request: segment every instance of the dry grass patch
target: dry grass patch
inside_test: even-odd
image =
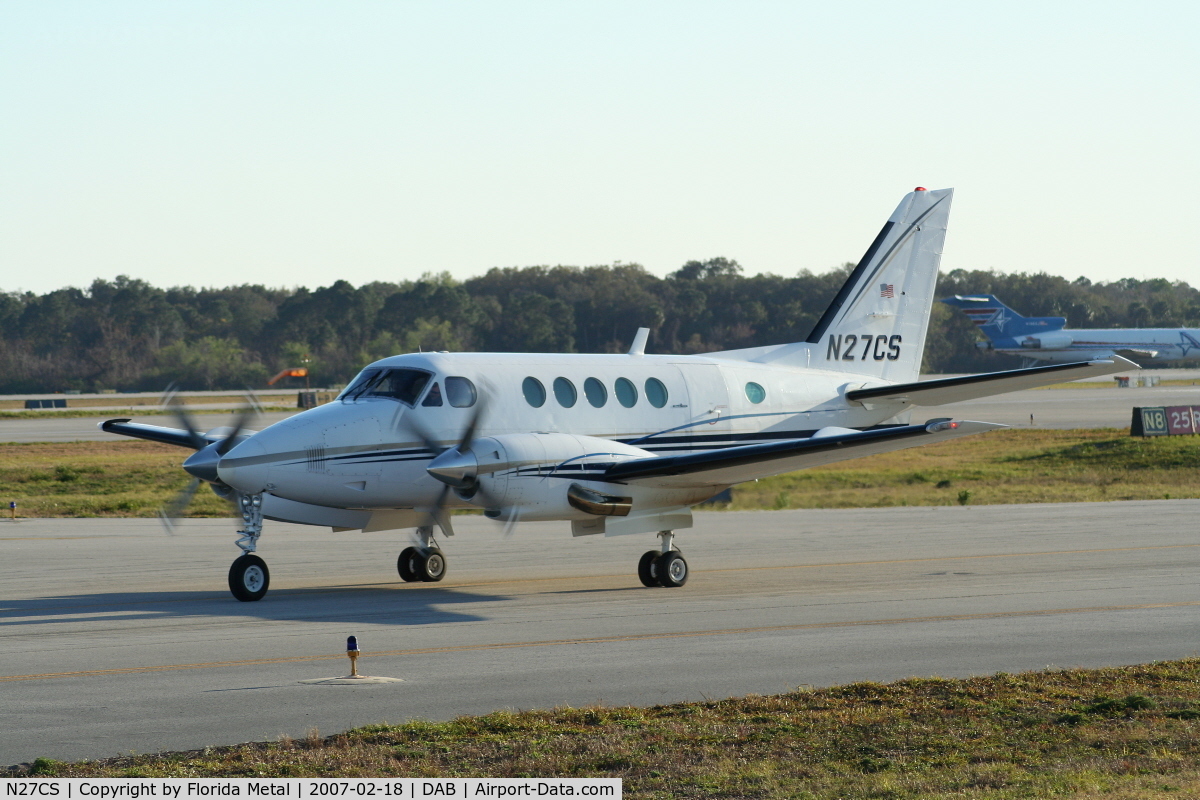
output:
[[[191,479],[180,467],[183,460],[192,453],[191,449],[137,440],[19,444],[0,444],[0,502],[17,501],[19,515],[26,517],[154,517],[164,503]],[[230,507],[212,493],[197,492],[188,516],[228,516]]]
[[[1200,498],[1200,438],[1189,436],[1145,439],[1129,437],[1128,430],[1106,429],[1053,430],[1007,429],[986,434],[849,461],[827,467],[791,473],[734,487],[731,509],[872,507],[877,506],[1031,503]]]
[[[448,721],[367,726],[338,735],[165,754],[69,764],[35,762],[36,772],[64,776],[360,776],[621,777],[630,797],[893,798],[1200,797],[1200,658],[1097,670],[1057,670],[966,679],[916,678],[885,685],[865,682],[821,690],[644,708],[591,708],[497,713]]]
[[[1200,439],[1191,436],[1136,440],[1120,430],[1057,430],[1011,429],[769,478],[734,487],[732,503],[718,508],[749,509],[818,508],[1135,500],[1200,497]],[[133,440],[103,442],[0,444],[0,501],[17,500],[20,514],[27,517],[151,516],[190,479],[180,468],[190,449]],[[226,516],[228,508],[210,492],[200,491],[187,516]]]

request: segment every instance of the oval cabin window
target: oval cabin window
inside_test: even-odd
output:
[[[590,377],[584,382],[584,393],[589,403],[594,407],[599,408],[604,406],[607,401],[607,390],[603,383],[596,378]]]
[[[666,404],[668,400],[668,393],[664,384],[659,380],[655,378],[648,378],[645,383],[645,390],[648,401],[656,408],[663,408]]]
[[[625,378],[618,378],[615,384],[615,393],[620,404],[626,408],[631,408],[636,404],[638,397],[637,389],[631,381]]]
[[[532,377],[528,377],[523,380],[522,388],[524,396],[528,403],[535,408],[539,408],[543,406],[547,397],[545,389],[541,382]]]
[[[758,404],[764,401],[766,394],[765,389],[760,385],[753,382],[748,382],[745,387],[745,392],[747,397],[751,403]]]
[[[573,407],[577,401],[577,391],[572,382],[567,379],[562,377],[557,377],[553,384],[553,388],[555,396],[560,405],[566,408]]]

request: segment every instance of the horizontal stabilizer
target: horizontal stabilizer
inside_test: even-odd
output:
[[[728,486],[741,482],[788,472],[979,433],[1006,426],[993,423],[936,419],[923,424],[815,436],[808,438],[706,451],[698,453],[631,460],[614,465],[606,471],[603,481],[636,483],[667,487],[708,486]]]
[[[1137,358],[1155,358],[1159,355],[1159,350],[1129,348],[1114,351],[1115,354],[1123,358],[1131,360]]]
[[[846,397],[849,401],[867,404],[892,403],[902,405],[935,406],[1090,377],[1096,377],[1139,368],[1136,363],[1114,355],[1111,360],[1102,360],[1053,365],[910,383],[865,388],[848,391]]]
[[[184,430],[132,422],[127,418],[107,420],[98,424],[99,428],[105,432],[185,447],[193,449],[193,444],[190,434]],[[208,434],[199,434],[210,444],[224,438],[220,431],[215,431]]]

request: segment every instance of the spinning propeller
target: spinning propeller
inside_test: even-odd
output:
[[[224,499],[230,499],[233,490],[221,481],[217,472],[217,465],[221,457],[240,442],[252,419],[260,412],[261,407],[248,389],[245,397],[246,401],[231,427],[214,429],[206,435],[200,434],[183,404],[178,401],[178,389],[173,385],[166,390],[162,403],[173,415],[186,432],[192,446],[197,452],[184,461],[183,469],[193,476],[191,481],[166,504],[158,514],[167,533],[174,533],[177,521],[191,503],[202,481],[210,483],[215,493]],[[209,437],[219,433],[223,437],[213,442]]]
[[[401,416],[400,422],[422,441],[426,448],[435,454],[426,471],[444,485],[433,504],[426,511],[428,515],[424,528],[435,523],[448,535],[454,535],[450,519],[451,513],[446,507],[446,502],[452,489],[464,500],[469,500],[481,494],[486,497],[479,480],[479,474],[490,470],[481,470],[477,457],[472,448],[480,424],[487,411],[487,394],[482,391],[470,417],[461,433],[457,444],[449,447],[435,441],[427,429],[408,413]],[[516,520],[515,511],[509,516],[505,531],[509,535]]]

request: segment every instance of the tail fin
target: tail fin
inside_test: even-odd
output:
[[[812,362],[847,372],[859,372],[893,380],[915,380],[919,372],[952,197],[953,189],[930,191],[920,189],[906,195],[805,341],[818,347]]]
[[[1062,329],[1066,323],[1066,319],[1062,317],[1024,317],[1005,305],[993,295],[973,295],[969,296],[955,295],[954,297],[940,299],[943,303],[958,308],[971,319],[983,334],[995,344],[1015,346],[1017,337],[1035,333],[1044,333]]]
[[[919,373],[953,193],[953,189],[931,191],[920,188],[904,197],[805,341],[793,344],[712,354],[719,357],[778,363],[792,363],[902,382],[914,381]]]

